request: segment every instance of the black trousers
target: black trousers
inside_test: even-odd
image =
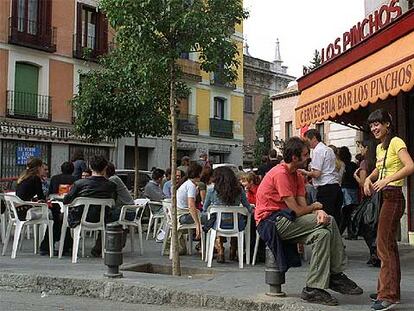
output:
[[[338,226],[341,224],[341,212],[343,201],[343,196],[341,188],[338,184],[326,184],[328,185],[318,186],[317,189],[317,193],[316,197],[317,201],[323,205],[323,210],[329,215],[333,216]]]
[[[60,241],[61,227],[62,228],[63,221],[62,216],[59,205],[55,204],[54,204],[50,210],[51,210],[53,217],[53,242],[55,242]],[[66,234],[64,244],[64,251],[68,251],[72,246],[73,241],[70,233],[70,229],[68,227]],[[43,241],[42,241],[40,246],[40,250],[45,251],[49,251],[49,238],[48,231],[49,229],[47,228]]]

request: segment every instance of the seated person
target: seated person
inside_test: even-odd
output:
[[[134,205],[134,201],[131,194],[126,186],[122,180],[119,176],[115,175],[115,167],[113,163],[109,162],[106,169],[106,177],[112,182],[116,184],[116,199],[114,208],[112,209],[111,216],[112,221],[118,221],[122,207],[122,206],[127,205]],[[131,221],[134,220],[135,213],[127,213],[126,218]]]
[[[322,210],[323,206],[318,201],[308,206],[306,202],[304,179],[298,170],[303,169],[309,157],[309,147],[298,137],[293,137],[286,141],[283,155],[284,163],[278,165],[270,170],[263,179],[257,191],[255,215],[259,233],[269,247],[278,255],[282,250],[276,248],[279,240],[312,245],[312,256],[307,281],[301,295],[302,299],[309,302],[330,305],[338,305],[338,300],[325,290],[329,288],[342,294],[359,295],[364,292],[343,273],[346,261],[343,242],[337,225],[334,219]],[[286,259],[285,271],[289,264]],[[273,234],[267,234],[272,229]],[[280,270],[282,263],[278,262]]]
[[[197,184],[200,180],[200,176],[202,171],[201,165],[195,163],[190,165],[187,173],[187,180],[181,185],[177,191],[177,213],[178,219],[181,224],[196,224],[196,239],[199,239],[201,235],[201,225],[199,217],[199,212],[196,206]]]
[[[144,189],[144,196],[151,200],[152,201],[156,201],[160,202],[164,199],[166,198],[166,197],[162,190],[160,185],[164,176],[165,172],[163,170],[159,169],[155,169],[152,174],[152,180],[150,180],[147,184]]]
[[[252,209],[246,197],[246,195],[239,182],[233,170],[228,167],[224,166],[214,169],[213,175],[214,187],[209,189],[208,190],[203,208],[203,212],[207,212],[210,205],[218,205],[239,206],[241,204],[251,213]],[[215,245],[218,252],[217,257],[217,263],[225,263],[224,253],[223,237],[218,237]],[[224,213],[223,212],[220,227],[224,229],[233,229],[234,226],[233,221],[233,215]],[[231,238],[230,260],[237,260],[237,238]],[[239,215],[239,230],[241,231],[245,229],[246,225],[246,217],[243,215]],[[213,227],[216,220],[216,215],[211,215],[209,220],[206,225],[206,229]]]
[[[19,177],[17,181],[16,192],[16,196],[25,201],[41,201],[45,202],[46,197],[45,196],[42,187],[42,182],[41,178],[43,167],[43,161],[39,158],[33,157],[28,160],[26,168]],[[18,218],[21,220],[26,220],[27,213],[31,206],[20,206],[16,208],[17,210]]]
[[[84,197],[110,199],[116,199],[116,184],[110,181],[105,176],[108,162],[102,155],[92,156],[90,163],[92,171],[92,176],[85,179],[78,179],[73,185],[69,193],[63,199],[64,204],[69,204],[73,202],[75,198]],[[71,227],[76,227],[79,223],[82,215],[83,209],[81,206],[80,208],[70,209],[69,212],[68,222]],[[100,217],[100,209],[93,206],[90,206],[86,220],[90,222],[98,222]],[[101,239],[99,235],[91,252],[92,256],[98,257],[101,253]],[[110,219],[110,210],[108,209],[105,216],[106,221]]]
[[[167,181],[166,181],[163,186],[163,192],[166,198],[171,198],[171,194],[172,180],[171,179]],[[178,169],[177,169],[175,174],[177,189],[181,181],[184,177],[184,172]]]
[[[74,170],[74,165],[70,162],[64,162],[61,166],[61,174],[55,175],[51,177],[49,188],[49,195],[58,194],[62,186],[70,186],[76,181],[76,177],[72,175]],[[59,204],[53,204],[50,210],[53,216],[54,223],[53,226],[53,239],[54,243],[60,240],[61,231],[63,219]],[[65,240],[64,244],[63,253],[65,255],[69,255],[72,247],[73,240],[72,240],[69,229],[65,236]],[[48,255],[49,251],[48,245],[49,241],[48,231],[47,230],[45,236],[40,246],[40,255]]]
[[[250,204],[256,204],[256,195],[258,187],[260,183],[260,178],[256,174],[252,172],[248,172],[241,175],[240,179],[243,186],[246,192],[247,196],[247,198]]]

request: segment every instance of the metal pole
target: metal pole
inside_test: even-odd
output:
[[[122,242],[123,234],[123,230],[121,225],[115,223],[111,223],[106,225],[105,239],[104,258],[104,264],[108,266],[108,271],[104,275],[105,277],[112,278],[120,278],[124,276],[119,271],[119,267],[123,262],[122,248],[123,248]]]
[[[269,286],[269,290],[266,295],[274,297],[285,297],[286,293],[282,292],[282,284],[285,284],[285,273],[279,270],[277,262],[271,250],[266,246],[265,275],[265,281]]]

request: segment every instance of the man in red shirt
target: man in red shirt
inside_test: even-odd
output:
[[[345,266],[345,254],[341,236],[335,221],[331,221],[331,217],[322,210],[323,206],[318,201],[308,206],[305,197],[305,191],[304,178],[297,170],[304,167],[309,157],[309,148],[304,141],[297,137],[292,137],[286,142],[283,154],[284,162],[271,169],[263,179],[258,189],[256,199],[255,219],[258,225],[263,221],[267,221],[273,213],[281,213],[273,223],[276,227],[277,234],[281,240],[288,240],[293,243],[311,244],[313,251],[306,286],[302,292],[301,298],[309,302],[331,305],[337,305],[338,301],[325,290],[329,288],[342,294],[359,295],[363,293],[361,288],[343,273]],[[288,220],[281,212],[290,209],[297,218]]]

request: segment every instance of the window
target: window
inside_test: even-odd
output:
[[[292,121],[287,121],[289,122],[285,122],[285,140],[286,140],[293,136],[293,125]]]
[[[225,118],[225,99],[220,97],[215,97],[214,100],[214,118],[224,120]]]
[[[38,22],[38,0],[18,0],[18,30],[21,32],[27,32],[28,34],[35,35],[37,34]]]
[[[318,123],[320,124],[316,124],[315,129],[320,133],[322,141],[323,139],[324,141],[324,123]]]
[[[77,11],[77,28],[75,38],[75,51],[74,56],[78,58],[86,58],[95,59],[99,56],[106,53],[108,49],[108,24],[106,18],[100,11],[95,8],[78,2]]]
[[[244,102],[244,111],[246,112],[253,113],[253,97],[250,95],[245,95]]]
[[[38,102],[39,98],[38,91],[38,86],[39,68],[36,66],[24,63],[17,62],[15,69],[15,77],[14,100],[14,105],[13,109],[15,115],[36,117],[38,110]]]

